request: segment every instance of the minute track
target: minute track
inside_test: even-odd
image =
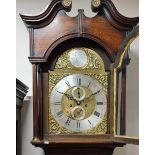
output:
[[[106,110],[104,110],[108,107],[104,105],[104,101],[105,102],[107,106],[106,95],[106,94],[101,83],[99,82],[94,78],[89,77],[88,75],[80,74],[73,74],[65,77],[58,82],[53,89],[53,91],[51,94],[51,102],[54,104],[51,104],[55,107],[51,108],[51,109],[53,116],[57,116],[55,118],[58,123],[63,127],[68,130],[75,132],[83,132],[91,129],[97,125],[102,119]],[[55,105],[54,102],[54,98],[56,98],[56,101],[60,101],[60,105]],[[62,110],[63,112],[63,116],[56,114],[61,111]],[[66,83],[67,80],[68,82],[72,87],[69,87]]]

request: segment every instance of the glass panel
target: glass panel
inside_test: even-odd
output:
[[[121,111],[122,85],[122,73],[120,72],[118,76],[119,80],[118,87],[118,97],[117,102],[118,100],[117,117],[117,131],[115,137],[115,141],[122,142],[124,142],[134,144],[138,144],[139,130],[139,61],[138,48],[137,44],[138,42],[138,38],[132,45],[131,43],[130,52],[131,63],[127,66],[126,75],[126,120],[126,133],[125,135],[121,135],[120,133],[121,127],[120,129],[121,119]]]
[[[139,133],[139,59],[138,42],[138,38],[131,44],[130,49],[130,55],[131,61],[129,65],[128,66],[127,71],[126,88],[126,135],[131,136],[138,137]]]

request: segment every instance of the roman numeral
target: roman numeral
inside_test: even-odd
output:
[[[81,78],[77,79],[77,84],[80,85],[81,85]]]
[[[100,113],[96,111],[94,113],[95,116],[99,117],[100,115]]]
[[[60,102],[56,103],[58,102],[54,103],[54,105],[61,105],[61,103]]]
[[[91,83],[91,81],[90,81],[87,87],[89,88],[89,87]]]
[[[57,114],[58,117],[61,117],[63,115],[63,111],[59,111]]]
[[[92,124],[89,119],[88,121],[91,126],[92,128],[93,126]]]
[[[69,125],[70,124],[71,120],[71,119],[69,117],[65,123],[68,127]]]
[[[71,86],[69,82],[67,81],[65,82],[68,87],[71,88]]]
[[[77,121],[77,128],[80,128],[80,123],[81,122]]]
[[[55,91],[61,94],[63,94],[63,92],[61,92],[56,89],[55,90]]]
[[[97,102],[97,105],[103,105],[103,102]]]

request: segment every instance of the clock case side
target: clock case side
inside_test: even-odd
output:
[[[48,71],[50,70],[54,70],[57,60],[63,52],[73,47],[83,47],[87,42],[87,46],[96,51],[101,57],[105,63],[105,70],[106,72],[110,72],[110,76],[109,83],[111,83],[110,88],[109,90],[111,94],[113,94],[113,87],[112,83],[113,79],[113,68],[112,61],[106,52],[102,52],[106,50],[102,46],[95,42],[89,39],[83,38],[78,38],[80,37],[68,40],[67,40],[59,44],[52,52],[53,54],[50,55],[46,63],[41,63],[38,65],[40,69],[41,73],[39,76],[41,75],[41,79],[43,79],[37,84],[42,85],[42,89],[38,89],[38,91],[40,98],[39,100],[43,103],[39,102],[40,108],[40,116],[43,117],[39,119],[40,130],[39,134],[41,135],[40,138],[40,143],[38,140],[38,144],[33,138],[32,143],[33,145],[44,148],[44,149],[46,153],[47,154],[54,151],[58,146],[60,150],[61,149],[60,153],[61,155],[63,149],[64,151],[69,144],[71,150],[69,151],[74,151],[79,148],[83,150],[87,152],[86,148],[90,147],[89,148],[93,146],[88,152],[95,152],[96,148],[100,154],[104,152],[113,152],[114,148],[122,146],[126,143],[120,142],[121,143],[114,142],[113,135],[113,126],[111,126],[113,121],[113,95],[110,96],[109,101],[110,99],[109,109],[108,107],[109,111],[110,114],[108,120],[110,123],[108,134],[102,135],[49,135],[48,130],[48,115],[47,115],[49,108],[48,94],[49,86],[48,82],[49,80]],[[42,95],[40,94],[42,91]]]
[[[33,102],[34,136],[32,143],[37,146],[40,145],[47,144],[49,143],[43,140],[43,134],[45,129],[43,127],[44,118],[43,117],[43,96],[46,96],[43,85],[48,79],[48,74],[49,73],[45,72],[48,63],[49,57],[57,56],[61,53],[53,53],[54,49],[61,43],[67,40],[75,38],[92,40],[100,45],[106,49],[107,54],[111,61],[111,66],[110,70],[114,71],[114,64],[116,60],[119,48],[123,42],[126,37],[126,34],[131,31],[137,24],[140,18],[128,18],[121,15],[116,9],[112,2],[106,0],[102,0],[100,6],[96,8],[92,6],[93,10],[97,11],[97,15],[93,18],[89,18],[85,16],[83,10],[79,10],[79,14],[75,17],[69,17],[65,12],[71,10],[71,5],[67,7],[62,4],[63,0],[55,0],[50,3],[48,8],[41,14],[36,16],[30,16],[20,15],[25,24],[29,31],[30,37],[30,55],[29,59],[32,64],[33,68]],[[101,137],[101,140],[95,143],[109,143],[111,144],[116,143],[113,136],[114,132],[113,128],[111,128],[113,134],[105,138]],[[111,119],[114,125],[115,120],[111,115]],[[111,101],[112,110],[114,113],[113,105],[113,101]],[[112,73],[111,77],[113,81],[114,73],[115,72],[111,72]],[[52,143],[58,144],[58,141],[56,140]],[[113,91],[113,82],[112,84],[111,91]],[[66,22],[61,22],[64,18]],[[73,140],[78,141],[78,137]],[[56,20],[59,22],[55,25]],[[125,140],[122,144],[121,145],[127,142]],[[62,27],[58,27],[59,23]],[[65,143],[64,139],[61,140]],[[48,85],[44,86],[48,88]],[[114,97],[114,93],[112,96]]]

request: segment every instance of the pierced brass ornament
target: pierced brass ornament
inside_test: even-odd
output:
[[[93,50],[87,48],[81,47],[83,48],[74,48],[67,51],[62,54],[58,60],[56,64],[55,69],[66,69],[66,67],[68,71],[68,69],[77,70],[84,70],[82,69],[88,70],[92,70],[96,69],[103,70],[104,72],[105,68],[104,70],[104,64],[102,60],[99,55],[94,52]],[[77,68],[71,64],[71,62],[69,60],[69,56],[72,51],[73,50],[75,49],[78,49],[83,50],[86,54],[88,58],[88,62],[87,65],[83,66],[85,67],[79,68],[81,67]]]

